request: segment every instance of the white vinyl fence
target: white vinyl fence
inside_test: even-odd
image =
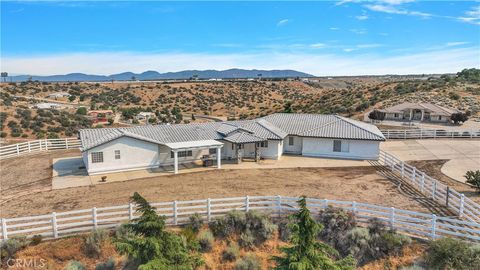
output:
[[[480,138],[480,130],[463,130],[451,131],[431,129],[407,129],[405,130],[381,130],[382,134],[388,139],[420,139],[453,138]]]
[[[76,138],[64,138],[60,139],[44,139],[31,141],[3,146],[0,147],[0,159],[15,157],[32,153],[36,153],[44,151],[64,149],[69,149],[80,148],[81,144],[80,140]]]
[[[419,237],[433,239],[441,237],[454,237],[474,241],[480,241],[480,224],[446,217],[439,217],[434,214],[428,214],[356,202],[309,198],[306,203],[313,214],[317,213],[328,206],[343,208],[353,213],[360,225],[365,225],[370,218],[378,218],[399,232]],[[95,208],[28,217],[6,218],[1,219],[2,239],[5,240],[16,235],[24,235],[28,236],[41,235],[46,238],[57,238],[90,231],[96,228],[112,228],[137,217],[136,208],[134,204],[118,206]],[[297,198],[278,196],[251,196],[227,198],[152,203],[158,213],[167,217],[167,225],[176,225],[185,224],[191,215],[198,213],[207,221],[224,214],[232,210],[247,211],[254,210],[270,212],[274,217],[287,215],[297,210]]]
[[[383,151],[380,151],[379,161],[388,168],[399,175],[423,194],[428,197],[452,210],[455,214],[456,212],[460,218],[465,218],[473,222],[480,223],[480,205],[474,202],[463,194],[462,194],[433,178],[427,175],[423,172],[392,155]]]

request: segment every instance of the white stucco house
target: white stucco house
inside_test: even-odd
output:
[[[379,152],[379,144],[386,139],[378,128],[370,124],[335,115],[277,113],[260,118],[252,120],[166,125],[154,125],[118,128],[83,129],[78,132],[83,147],[81,147],[84,163],[89,174],[141,169],[169,165],[173,165],[175,174],[178,172],[178,165],[208,157],[216,160],[216,165],[220,168],[222,159],[240,159],[249,158],[280,159],[283,154],[346,159],[374,160],[378,158]]]

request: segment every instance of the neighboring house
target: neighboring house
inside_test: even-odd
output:
[[[39,109],[60,109],[62,106],[60,104],[54,103],[38,103],[33,106],[33,107]]]
[[[87,113],[87,115],[93,120],[91,121],[95,124],[99,124],[108,123],[108,119],[113,117],[114,115],[113,111],[111,110],[92,110]]]
[[[462,112],[456,109],[446,108],[435,104],[429,103],[403,103],[391,107],[379,110],[380,111],[385,113],[385,120],[413,121],[419,121],[442,122],[446,122],[450,121],[450,118],[453,113],[458,113]]]
[[[63,92],[58,92],[56,93],[52,93],[47,96],[47,98],[54,98],[54,99],[66,97],[70,97],[71,95],[69,93]]]
[[[155,118],[155,113],[151,112],[141,112],[137,114],[136,117],[137,120],[147,120],[151,118]]]
[[[252,120],[166,125],[154,125],[123,128],[81,129],[79,133],[82,145],[81,149],[85,165],[89,174],[159,167],[165,165],[174,165],[174,172],[178,173],[178,164],[195,161],[207,155],[217,158],[217,166],[221,167],[221,159],[263,158],[278,159],[285,153],[298,155],[347,159],[374,160],[378,158],[379,152],[379,144],[386,139],[378,128],[372,125],[335,115],[303,114],[293,114],[279,113]]]

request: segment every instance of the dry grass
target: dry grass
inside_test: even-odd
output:
[[[402,254],[399,256],[391,256],[366,264],[358,270],[377,270],[394,269],[398,269],[401,267],[412,265],[416,261],[424,255],[426,249],[426,245],[417,243],[412,244],[406,247],[402,250]]]

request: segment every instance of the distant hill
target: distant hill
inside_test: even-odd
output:
[[[68,81],[97,81],[124,80],[122,81],[130,80],[134,77],[137,80],[151,80],[174,79],[188,79],[196,76],[200,79],[210,79],[214,78],[221,79],[252,78],[257,78],[260,73],[263,78],[276,78],[299,77],[313,77],[313,75],[293,70],[259,70],[230,69],[222,71],[212,70],[189,70],[174,72],[160,73],[156,71],[147,71],[138,74],[130,72],[126,72],[107,76],[99,75],[92,75],[80,73],[73,73],[62,75],[39,76],[21,75],[11,77],[11,80],[16,82],[29,80],[30,76],[33,81],[67,82]]]

